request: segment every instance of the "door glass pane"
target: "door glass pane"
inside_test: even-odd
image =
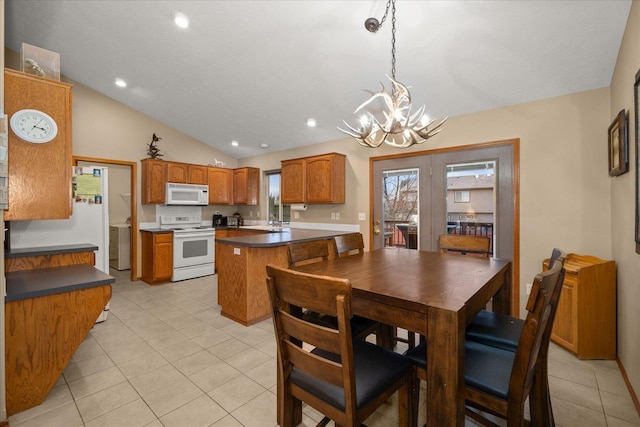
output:
[[[403,170],[384,171],[382,175],[383,179],[383,220],[384,246],[399,246],[418,250],[419,198],[418,177],[418,169],[401,169]]]
[[[492,253],[495,253],[494,242],[494,228],[496,207],[495,184],[495,161],[488,161],[484,162],[450,164],[446,165],[447,199],[446,207],[447,233],[452,234],[486,236],[492,238]]]

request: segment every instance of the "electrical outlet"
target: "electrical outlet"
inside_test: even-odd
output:
[[[359,213],[359,220],[361,221],[365,221],[366,219],[366,213]]]
[[[331,219],[334,220],[336,219],[336,214],[335,212],[331,212]]]
[[[337,212],[335,214],[335,219],[338,220],[340,219],[340,214],[341,213]]]
[[[295,211],[294,214],[294,219],[299,219],[300,217],[300,213],[297,211]]]
[[[253,217],[253,211],[250,211],[249,214],[250,217]]]
[[[234,247],[233,251],[234,255],[240,255],[241,253],[241,249],[237,247]]]
[[[526,286],[526,294],[529,295],[530,295],[532,289],[532,285],[531,283],[527,283]]]

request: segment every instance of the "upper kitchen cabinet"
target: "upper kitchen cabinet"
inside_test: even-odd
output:
[[[38,77],[13,70],[5,69],[5,112],[11,124],[8,134],[8,153],[9,169],[8,173],[9,207],[4,216],[5,220],[67,219],[72,214],[72,100],[72,86],[66,83]]]
[[[189,165],[185,163],[166,162],[166,166],[167,172],[166,171],[167,182],[178,183],[189,183]]]
[[[233,169],[233,204],[250,205],[258,205],[259,195],[259,175],[260,173],[258,168],[244,167],[244,168]]]
[[[208,167],[206,166],[197,165],[189,164],[188,167],[188,182],[191,184],[197,184],[208,185]]]
[[[281,161],[281,198],[283,203],[331,204],[345,202],[345,155],[337,153],[330,153],[326,154],[298,159]]]
[[[208,174],[209,196],[209,204],[219,204],[228,205],[233,203],[233,170],[224,168],[208,167]]]
[[[150,159],[149,158],[141,160],[142,170],[141,179],[142,199],[141,203],[146,204],[161,204],[165,202],[165,198],[167,177],[165,165],[166,161],[155,159]]]
[[[299,203],[305,203],[305,159],[293,159],[289,160],[281,161],[281,202],[284,204]]]

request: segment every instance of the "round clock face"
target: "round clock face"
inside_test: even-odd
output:
[[[10,124],[13,131],[16,135],[27,142],[38,143],[45,143],[51,141],[56,137],[58,130],[55,120],[47,114],[41,111],[32,109],[24,109],[16,112],[11,118]]]

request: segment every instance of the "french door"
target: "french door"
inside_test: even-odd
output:
[[[514,144],[498,144],[479,148],[455,149],[448,151],[427,151],[404,157],[372,159],[372,209],[371,246],[376,249],[391,245],[419,250],[436,251],[439,235],[449,233],[490,235],[493,246],[493,256],[503,258],[514,259],[514,226],[516,209],[515,186],[515,165]],[[389,205],[392,199],[399,209],[392,209]],[[395,199],[391,198],[393,190],[400,195]],[[478,184],[483,191],[476,191]],[[473,183],[474,179],[483,183]]]

